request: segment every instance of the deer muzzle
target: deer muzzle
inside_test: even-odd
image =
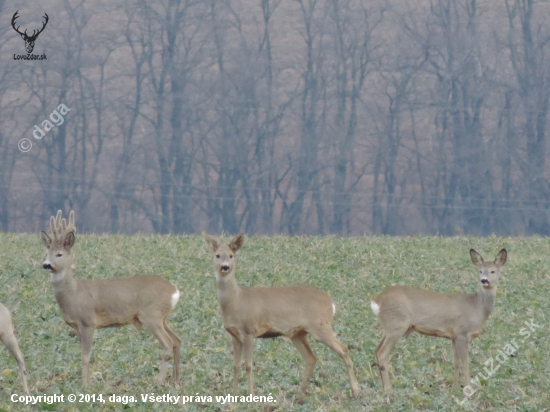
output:
[[[43,269],[48,270],[53,270],[53,268],[50,263],[46,262],[43,265]]]
[[[225,264],[220,266],[220,270],[222,273],[226,273],[229,272],[230,268],[230,266]]]

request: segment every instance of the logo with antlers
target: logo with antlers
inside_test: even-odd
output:
[[[11,21],[13,29],[18,33],[19,33],[25,42],[26,49],[29,54],[33,52],[35,42],[40,33],[44,30],[49,20],[48,14],[44,13],[45,22],[43,22],[43,27],[39,30],[33,30],[33,34],[31,36],[27,35],[27,29],[23,32],[19,31],[19,26],[16,27],[16,20],[19,16],[18,15],[18,11],[16,11],[12,18],[12,21]]]

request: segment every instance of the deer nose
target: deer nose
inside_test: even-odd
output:
[[[489,283],[488,279],[485,279],[485,278],[481,280],[481,283],[485,285],[489,285]]]
[[[221,268],[222,271],[229,271],[230,267],[227,265],[222,265]]]
[[[48,263],[44,263],[43,265],[43,269],[49,270],[53,269],[51,265]]]

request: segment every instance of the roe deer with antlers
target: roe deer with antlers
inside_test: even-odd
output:
[[[7,348],[17,361],[23,388],[25,393],[29,394],[27,379],[27,373],[23,357],[14,334],[14,329],[10,312],[4,305],[0,303],[0,340]]]
[[[458,388],[459,369],[462,369],[466,387],[470,385],[468,350],[470,340],[478,336],[493,308],[501,269],[507,258],[507,250],[503,248],[492,262],[485,262],[479,253],[471,249],[470,254],[473,264],[479,267],[479,292],[471,294],[440,293],[404,286],[393,286],[380,293],[371,303],[371,308],[378,318],[384,329],[384,336],[374,351],[380,372],[384,391],[390,393],[392,388],[387,369],[390,353],[401,336],[406,336],[415,331],[421,334],[451,339],[454,353],[454,371],[453,390]]]
[[[233,393],[237,393],[238,377],[243,351],[249,392],[253,395],[252,368],[254,338],[271,338],[281,336],[287,336],[299,352],[306,364],[304,376],[300,386],[300,391],[305,393],[316,363],[316,358],[311,349],[306,338],[309,333],[317,340],[323,343],[337,353],[344,361],[347,368],[353,397],[359,395],[359,386],[353,370],[353,364],[346,347],[337,338],[331,327],[335,306],[328,295],[313,286],[302,285],[279,287],[240,287],[235,280],[235,254],[244,244],[244,234],[239,234],[227,244],[221,243],[203,231],[204,238],[213,251],[217,282],[218,299],[221,309],[224,327],[231,336],[233,344],[234,368]]]
[[[50,226],[53,239],[44,231],[40,234],[47,249],[47,256],[42,268],[51,272],[51,280],[56,298],[63,318],[76,332],[81,342],[82,358],[82,382],[85,387],[90,385],[90,376],[89,363],[94,331],[99,328],[116,327],[131,324],[139,331],[144,326],[151,331],[160,342],[163,348],[159,374],[156,380],[157,385],[163,385],[165,378],[171,353],[173,353],[173,382],[178,382],[181,341],[167,325],[167,317],[179,299],[180,293],[174,285],[158,276],[149,275],[117,279],[74,279],[71,267],[71,250],[75,241],[75,226],[74,211],[70,212],[68,227],[59,210],[57,216],[50,219]]]

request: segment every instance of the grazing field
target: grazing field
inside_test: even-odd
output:
[[[276,403],[234,403],[222,405],[214,397],[229,394],[233,374],[232,343],[221,324],[211,254],[200,236],[162,236],[78,235],[72,252],[75,278],[111,278],[142,274],[157,274],[176,284],[183,294],[169,319],[169,325],[183,340],[180,386],[155,387],[154,378],[158,372],[161,347],[151,333],[145,330],[140,333],[130,326],[96,331],[92,354],[92,387],[84,392],[81,385],[81,355],[78,339],[68,336],[70,329],[62,320],[47,273],[41,267],[46,252],[38,234],[0,234],[0,300],[12,311],[17,337],[27,365],[30,390],[33,395],[84,393],[104,395],[105,404],[68,403],[36,406],[34,410],[154,410],[365,411],[456,410],[541,411],[550,409],[549,331],[546,323],[550,312],[550,240],[546,238],[396,237],[246,237],[244,248],[237,255],[237,280],[243,286],[262,286],[312,284],[329,293],[337,306],[333,327],[350,351],[362,392],[358,399],[351,399],[349,383],[343,361],[324,345],[309,340],[318,360],[306,397],[297,392],[304,368],[300,355],[288,340],[283,338],[256,340],[254,359],[255,395],[274,396]],[[479,379],[468,398],[459,390],[452,392],[453,354],[450,340],[414,335],[399,342],[391,357],[390,375],[395,392],[389,397],[383,394],[373,352],[381,337],[381,328],[370,308],[370,299],[391,284],[412,285],[436,291],[469,293],[478,290],[477,270],[470,261],[469,248],[475,248],[486,259],[492,259],[503,246],[508,249],[508,260],[502,271],[495,307],[481,335],[470,346],[470,375]],[[30,410],[9,400],[12,393],[22,393],[16,362],[2,345],[0,349],[0,411]],[[175,407],[167,403],[142,403],[141,394],[212,396],[213,402],[193,402]],[[109,403],[108,398],[113,394],[138,398],[136,404]],[[246,396],[246,376],[242,367],[239,395]],[[513,339],[517,347],[513,354],[503,356]]]

